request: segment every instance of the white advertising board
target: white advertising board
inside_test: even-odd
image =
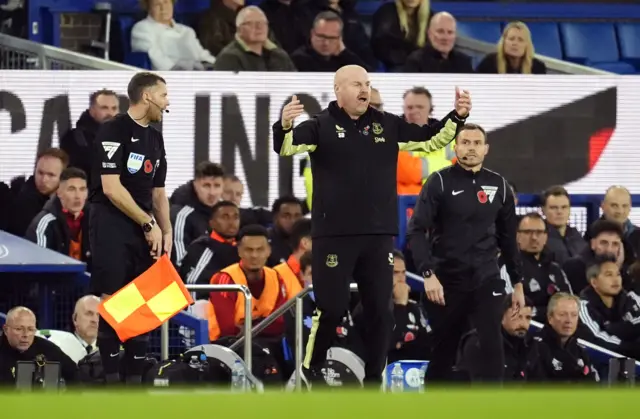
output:
[[[629,76],[501,75],[441,75],[371,74],[373,85],[380,90],[386,111],[402,114],[402,93],[413,86],[424,86],[433,93],[434,117],[442,117],[452,109],[455,85],[469,90],[474,101],[470,122],[481,124],[489,133],[490,153],[487,165],[515,182],[522,192],[537,192],[553,183],[564,183],[572,193],[601,193],[611,184],[624,184],[634,193],[640,193],[640,174],[637,167],[640,159],[640,120],[637,102],[640,95],[640,77]],[[305,195],[299,168],[300,157],[293,160],[283,159],[273,152],[271,144],[271,124],[278,119],[282,107],[291,94],[298,94],[311,115],[325,107],[333,98],[333,78],[332,74],[270,73],[162,72],[167,81],[171,106],[162,126],[168,157],[167,189],[171,190],[192,178],[194,162],[206,159],[221,162],[248,184],[244,205],[268,205],[280,194],[292,189],[299,198]],[[0,181],[8,181],[14,176],[32,173],[36,150],[59,144],[59,132],[72,127],[87,107],[90,93],[103,88],[111,89],[124,95],[132,73],[115,71],[0,71]]]

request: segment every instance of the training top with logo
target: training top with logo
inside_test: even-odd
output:
[[[152,209],[152,192],[153,188],[165,187],[165,183],[167,167],[163,136],[158,130],[150,126],[142,126],[135,121],[127,114],[121,114],[101,125],[94,146],[92,166],[92,180],[90,202],[99,204],[112,205],[103,192],[100,175],[120,175],[120,181],[123,186],[142,210],[150,213]]]
[[[371,235],[398,235],[398,230],[396,170],[399,150],[431,152],[443,148],[453,140],[465,121],[453,111],[433,125],[420,126],[406,122],[398,116],[369,107],[367,111],[356,120],[352,119],[334,100],[325,110],[298,125],[292,130],[284,130],[279,120],[273,126],[274,151],[283,156],[309,152],[313,176],[312,217],[312,237]]]
[[[517,220],[513,193],[505,179],[499,174],[484,168],[476,172],[464,169],[458,163],[432,174],[422,188],[409,225],[409,241],[416,266],[423,275],[433,272],[445,289],[474,290],[487,280],[499,278],[498,253],[500,249],[513,286],[521,281],[522,263],[516,241]]]

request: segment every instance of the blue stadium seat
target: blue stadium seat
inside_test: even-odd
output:
[[[493,44],[497,43],[501,36],[501,26],[499,22],[485,22],[487,21],[480,22],[458,21],[457,24],[457,30],[458,36],[468,37]]]
[[[560,40],[560,36],[557,23],[553,22],[531,22],[526,24],[530,29],[536,54],[538,54],[557,59],[563,59],[562,49],[562,45]]]
[[[142,52],[131,52],[131,30],[136,21],[133,16],[121,15],[117,17],[119,26],[121,33],[121,38],[123,41],[122,50],[124,54],[124,63],[136,67],[146,69],[151,69],[151,63],[147,54]]]
[[[635,71],[631,65],[620,61],[620,56],[614,27],[612,23],[575,23],[564,22],[559,24],[561,37],[564,47],[564,53],[565,59],[572,62],[622,74],[630,74]]]
[[[640,24],[636,23],[616,23],[618,39],[620,49],[621,59],[635,66],[636,69],[640,70]]]
[[[614,62],[619,61],[618,47],[613,25],[612,23],[585,23],[563,22],[559,24],[562,41],[564,45],[564,55],[567,60],[581,64],[588,62]]]
[[[609,72],[624,75],[637,74],[636,68],[632,65],[626,62],[622,61],[617,62],[601,63],[587,63],[590,67]]]

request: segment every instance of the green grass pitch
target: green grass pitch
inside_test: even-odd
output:
[[[0,410],[2,418],[37,419],[129,419],[196,419],[205,418],[228,419],[246,418],[257,419],[341,419],[369,419],[374,418],[397,419],[431,418],[436,419],[507,418],[511,419],[592,418],[602,419],[632,417],[638,406],[638,391],[631,389],[596,389],[562,389],[464,390],[458,389],[399,394],[358,391],[317,392],[296,394],[268,391],[262,394],[213,393],[194,390],[143,392],[36,394],[0,393]]]

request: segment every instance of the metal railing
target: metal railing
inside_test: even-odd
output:
[[[243,335],[235,342],[229,348],[235,351],[246,341],[245,347],[245,355],[247,346],[251,346],[251,337],[257,335],[289,310],[295,305],[295,377],[295,387],[298,392],[301,388],[301,384],[300,367],[303,361],[303,348],[304,344],[303,333],[303,298],[313,291],[313,285],[310,285],[301,291],[294,297],[287,301],[254,327],[248,331],[245,323],[245,329]],[[358,289],[357,284],[352,283],[350,286],[350,291],[355,293]]]
[[[5,69],[38,70],[113,70],[140,71],[139,68],[91,56],[60,48],[42,44],[0,33],[0,68]]]
[[[252,371],[252,294],[247,286],[234,284],[224,285],[211,285],[185,284],[186,288],[191,291],[223,292],[228,291],[241,293],[245,296],[244,319],[244,333],[247,343],[244,347],[244,361],[247,371]],[[169,357],[169,321],[162,323],[161,330],[161,358],[164,360]]]
[[[569,74],[592,75],[609,75],[614,73],[608,72],[589,67],[576,64],[540,55],[534,56],[544,62],[547,68],[548,74]],[[484,55],[496,52],[497,45],[466,37],[457,37],[456,45],[460,51],[470,55]]]

